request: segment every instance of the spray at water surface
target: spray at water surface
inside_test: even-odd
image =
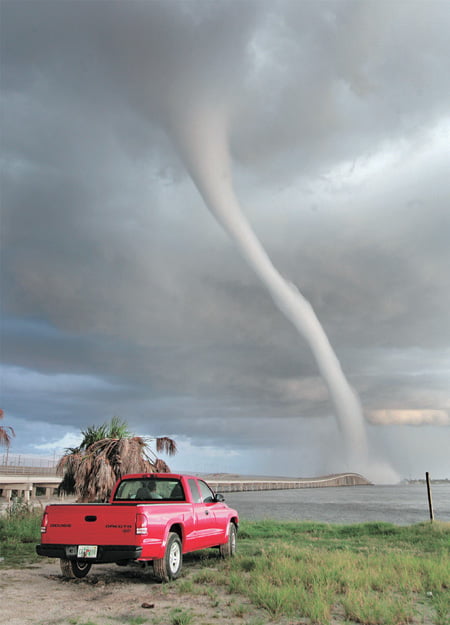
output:
[[[323,379],[327,386],[334,406],[339,427],[342,434],[345,456],[349,469],[368,473],[368,446],[364,420],[359,399],[347,381],[337,358],[322,327],[309,303],[294,285],[282,277],[273,264],[245,217],[234,192],[228,143],[226,116],[217,108],[196,106],[172,120],[172,133],[191,176],[209,209],[234,241],[240,252],[268,290],[274,302],[306,340],[312,351]]]

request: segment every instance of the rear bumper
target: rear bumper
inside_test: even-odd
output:
[[[121,561],[126,560],[137,560],[141,556],[142,550],[142,546],[112,545],[100,545],[98,548],[97,557],[85,559],[86,562],[99,563],[104,563]],[[40,544],[36,546],[36,551],[38,555],[46,557],[67,559],[72,560],[76,560],[77,546],[73,545],[59,544]]]

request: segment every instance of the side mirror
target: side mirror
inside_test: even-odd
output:
[[[225,497],[220,493],[216,493],[214,499],[215,502],[223,502],[225,501]]]

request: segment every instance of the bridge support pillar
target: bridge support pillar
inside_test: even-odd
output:
[[[3,496],[8,503],[11,499],[12,493],[12,489],[7,488],[3,488],[2,491],[2,498]]]

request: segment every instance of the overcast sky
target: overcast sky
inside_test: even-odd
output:
[[[79,430],[120,415],[138,435],[172,435],[181,450],[169,463],[174,470],[308,476],[351,469],[332,402],[307,342],[278,310],[263,285],[205,205],[178,151],[175,129],[198,110],[219,113],[227,128],[235,191],[249,221],[276,268],[308,298],[362,406],[371,459],[400,477],[450,477],[450,36],[450,4],[446,1],[248,0],[219,1],[1,0],[1,205],[2,352],[1,389],[4,423],[16,429],[10,453],[54,455],[75,442]],[[191,130],[208,142],[208,128]]]

